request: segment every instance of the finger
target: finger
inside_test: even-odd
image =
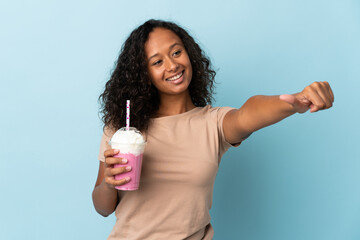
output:
[[[107,157],[111,157],[119,153],[119,150],[117,149],[108,149],[110,150],[106,150],[104,153],[104,156]]]
[[[112,157],[108,157],[105,159],[105,163],[108,165],[121,164],[125,164],[129,161],[127,159],[123,158]]]
[[[130,182],[131,178],[129,177],[125,177],[125,178],[118,180],[114,180],[114,181],[113,185],[116,186],[120,186],[129,182]]]
[[[311,103],[310,108],[310,112],[312,113],[324,108],[326,105],[325,103],[318,93],[317,89],[318,87],[318,83],[314,83],[312,84],[306,88],[306,97]]]
[[[324,84],[328,91],[331,97],[332,97],[331,102],[334,102],[334,95],[329,83],[325,81]]]
[[[320,84],[319,82],[317,89],[316,87],[317,92],[322,99],[325,104],[324,108],[321,109],[327,109],[331,107],[332,105],[332,98],[326,86],[325,82],[321,82]]]
[[[131,170],[131,166],[124,166],[122,167],[117,167],[111,168],[109,172],[110,172],[110,174],[114,176],[115,175],[121,174],[123,173],[130,172]]]
[[[113,177],[107,177],[106,176],[105,181],[108,185],[114,186],[113,187],[122,185],[129,182],[131,179],[130,177],[126,177],[119,180],[115,180],[115,178]]]

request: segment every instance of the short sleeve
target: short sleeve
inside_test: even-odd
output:
[[[105,161],[104,152],[109,149],[110,149],[110,145],[108,144],[114,132],[115,131],[108,129],[110,128],[105,127],[103,133],[100,144],[100,147],[99,152],[98,159],[103,162]]]
[[[221,158],[226,151],[231,147],[233,146],[236,147],[240,145],[240,143],[234,144],[230,144],[230,143],[226,141],[223,129],[223,122],[224,118],[227,113],[236,108],[228,107],[217,107],[216,109],[215,107],[217,114],[217,124],[219,139],[219,156],[220,160]]]

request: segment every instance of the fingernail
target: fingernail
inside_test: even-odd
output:
[[[127,166],[126,169],[128,171],[132,170],[131,169],[131,166]]]
[[[125,179],[126,181],[130,181],[130,177],[126,177]]]
[[[122,163],[127,163],[129,161],[126,159],[122,159]]]
[[[119,149],[115,149],[114,151],[115,153],[119,153]]]

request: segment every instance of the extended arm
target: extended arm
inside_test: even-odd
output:
[[[261,96],[261,95],[250,97],[241,108],[228,112],[225,117],[223,123],[223,127],[226,140],[231,143],[239,143],[253,132],[270,125],[274,124],[295,113],[305,113],[309,108],[311,112],[315,112],[321,110],[330,108],[334,100],[334,96],[328,82],[315,82],[308,86],[301,92],[291,95],[269,96]]]

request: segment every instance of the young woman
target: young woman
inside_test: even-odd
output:
[[[297,94],[276,96],[253,96],[239,109],[227,107],[210,107],[215,73],[210,67],[210,63],[198,45],[186,31],[174,23],[155,20],[149,20],[134,30],[124,44],[115,69],[101,96],[104,125],[104,132],[101,142],[99,157],[100,162],[98,176],[92,196],[95,208],[102,216],[107,216],[115,211],[116,223],[108,239],[213,239],[213,229],[210,223],[209,211],[211,207],[214,181],[222,155],[232,146],[237,146],[253,132],[277,122],[295,113],[305,113],[308,109],[312,112],[330,108],[335,98],[328,82],[314,82]],[[126,159],[112,157],[119,151],[110,149],[108,142],[115,131],[125,125],[125,105],[127,99],[131,99],[131,112],[132,126],[141,130],[146,137],[147,143],[144,155],[140,186],[137,191],[119,191],[113,188],[132,180],[125,178],[115,181],[114,176],[131,170],[126,166]],[[121,168],[113,168],[114,164],[123,164]]]

